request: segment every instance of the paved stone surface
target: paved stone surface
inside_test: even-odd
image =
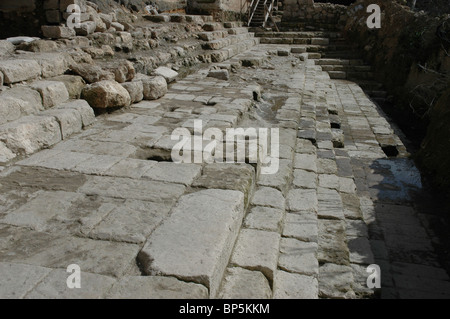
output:
[[[200,283],[209,288],[211,298],[216,296],[218,289],[243,217],[244,197],[242,193],[237,191],[211,189],[197,192],[182,197],[168,219],[152,234],[139,256],[139,260],[143,265],[146,273],[153,275],[168,275]],[[186,259],[191,261],[185,264]],[[171,250],[171,254],[166,253]]]
[[[233,266],[237,266],[251,270],[257,270],[263,273],[267,277],[270,282],[273,282],[274,273],[277,267],[277,263],[280,241],[280,237],[279,233],[248,229],[242,229],[238,237],[230,262]]]
[[[172,277],[154,276],[125,276],[116,283],[108,293],[106,297],[116,299],[204,299],[208,298],[208,290],[204,286],[197,284],[184,282]]]
[[[278,270],[276,274],[274,288],[274,299],[318,299],[318,283],[317,279],[313,277],[290,273],[284,271]]]
[[[238,267],[231,267],[233,268],[228,268],[224,278],[223,285],[219,297],[223,299],[270,299],[272,296],[272,291],[270,287],[269,282],[265,276],[260,272],[256,271],[252,271]]]
[[[429,228],[434,214],[422,209],[412,192],[423,192],[419,174],[399,137],[384,115],[356,83],[330,78],[328,60],[323,61],[308,45],[262,44],[244,29],[234,30],[230,38],[220,23],[204,26],[195,47],[217,48],[199,59],[213,65],[196,69],[187,76],[182,68],[177,75],[165,67],[177,68],[177,59],[188,59],[187,48],[174,42],[170,49],[155,47],[168,31],[155,29],[149,39],[140,42],[120,24],[119,44],[109,32],[97,32],[90,36],[95,50],[69,52],[67,57],[26,54],[27,59],[1,61],[0,70],[5,84],[40,80],[33,90],[31,82],[2,88],[0,138],[0,296],[6,298],[413,298],[449,298],[449,277],[441,263],[438,239]],[[191,134],[195,131],[194,120],[202,120],[202,132],[214,127],[216,134],[224,136],[227,128],[279,128],[279,139],[265,148],[259,139],[256,145],[263,151],[279,149],[278,169],[272,175],[263,174],[261,157],[253,163],[244,151],[241,163],[223,162],[236,145],[221,154],[219,146],[212,157],[217,162],[172,163],[171,150],[177,141],[170,138],[174,129],[185,128]],[[96,107],[112,107],[111,114],[93,111],[84,99],[78,100],[85,85],[84,80],[61,77],[71,63],[91,83],[104,78],[113,83],[117,94],[105,94],[105,101],[91,98]],[[137,56],[133,64],[137,74],[130,83],[132,68],[103,68],[95,57],[110,52],[103,44],[122,51],[151,44],[158,56]],[[65,289],[66,267],[73,263],[81,265],[83,290],[75,291]],[[381,289],[369,289],[366,284],[368,264],[378,264],[381,270]],[[200,156],[210,140],[183,149]],[[312,32],[306,40],[327,45],[327,37]],[[388,157],[381,146],[386,144],[399,150],[397,157]],[[207,76],[213,68],[229,75],[221,79]],[[55,27],[52,36],[65,31]],[[56,66],[50,69],[52,57]]]
[[[1,286],[0,295],[2,299],[17,299],[22,298],[44,278],[51,272],[51,269],[43,267],[21,264],[2,262],[0,264],[0,280]]]
[[[67,279],[70,274],[66,271],[57,269],[51,271],[48,275],[31,290],[25,297],[27,299],[95,299],[104,298],[106,293],[116,281],[114,278],[106,276],[82,272],[80,276],[80,288],[69,289],[67,285]]]

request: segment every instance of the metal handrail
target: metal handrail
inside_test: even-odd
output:
[[[252,0],[249,6],[248,7],[247,14],[248,12],[247,26],[250,26],[250,24],[256,11],[258,8],[262,0]],[[264,9],[264,16],[263,27],[264,27],[269,17],[274,6],[274,4],[275,0],[264,0],[263,4],[262,2],[262,6]],[[241,8],[241,12],[243,11],[244,5],[242,5]],[[269,6],[267,5],[268,1],[270,2]]]
[[[250,26],[251,21],[255,12],[258,7],[261,0],[252,0],[252,1],[249,7],[249,13],[248,18],[247,25]],[[252,8],[252,6],[255,1],[257,2],[255,4]]]
[[[266,4],[267,1],[268,0],[266,0],[264,4],[266,13],[265,11],[264,22],[263,27],[265,27],[265,25],[269,17],[269,16],[271,13],[272,7],[273,9],[274,0],[272,0],[268,8]]]

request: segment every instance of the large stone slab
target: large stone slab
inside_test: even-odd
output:
[[[81,95],[81,93],[86,84],[82,77],[81,76],[71,75],[61,75],[46,79],[49,81],[56,81],[61,82],[65,85],[71,99],[79,99]]]
[[[81,192],[92,195],[98,195],[117,198],[146,200],[159,202],[162,201],[174,201],[185,192],[185,186],[178,184],[173,184],[156,181],[135,180],[126,178],[121,178],[92,176],[88,180],[79,190]]]
[[[329,298],[350,299],[355,298],[355,294],[351,287],[354,283],[354,279],[353,275],[352,268],[349,266],[338,265],[330,263],[326,263],[319,268],[319,284],[320,290],[319,295],[323,298]]]
[[[69,94],[64,84],[65,83],[54,81],[36,81],[31,84],[31,87],[40,93],[42,98],[44,108],[49,108],[66,101],[69,99]]]
[[[245,204],[247,205],[254,186],[255,174],[255,170],[251,165],[238,163],[234,164],[220,163],[215,163],[211,164],[208,164],[203,168],[202,175],[194,181],[192,185],[193,187],[221,189],[236,190],[243,192],[245,196]]]
[[[145,100],[155,100],[163,96],[167,93],[167,83],[164,77],[160,76],[156,76],[152,77],[145,75],[141,74],[137,74],[133,81],[141,81],[143,85],[143,94]]]
[[[61,269],[57,269],[51,271],[41,282],[26,295],[25,299],[94,299],[103,298],[107,292],[116,281],[116,279],[107,276],[89,273],[81,271],[80,278],[80,288],[68,288],[67,284],[67,280],[71,273],[69,273],[65,270]]]
[[[68,59],[66,53],[40,53],[38,54],[33,54],[33,58],[38,62],[41,67],[42,73],[42,77],[47,78],[52,77],[59,76],[63,74],[67,71],[68,67]]]
[[[17,299],[22,298],[37,284],[50,273],[51,269],[42,267],[17,263],[0,262],[0,298],[5,299]]]
[[[89,237],[96,239],[119,241],[133,243],[143,243],[151,233],[168,215],[172,205],[159,203],[134,200],[128,200],[123,204],[119,205],[106,217],[89,233]]]
[[[289,191],[287,198],[287,209],[294,212],[299,212],[297,211],[306,212],[312,212],[317,213],[318,209],[318,204],[316,190],[314,189],[293,189]]]
[[[87,127],[95,122],[95,115],[93,110],[85,100],[72,100],[70,101],[62,104],[58,106],[58,109],[63,109],[76,110],[78,113],[81,119],[81,123],[83,128]]]
[[[25,228],[9,227],[0,231],[1,237],[5,236],[11,238],[0,251],[0,259],[6,262],[21,263],[46,267],[66,269],[68,265],[77,264],[80,266],[82,272],[87,272],[117,277],[122,276],[134,263],[139,250],[139,245],[101,241],[62,235],[58,235],[34,231]]]
[[[31,154],[43,148],[53,145],[62,140],[60,125],[54,117],[46,116],[26,116],[16,121],[0,126],[0,140],[12,151],[17,154]]]
[[[49,25],[47,26],[43,26],[41,27],[44,37],[49,38],[55,39],[64,38],[71,38],[75,36],[76,34],[75,30],[71,28],[63,26],[54,26]]]
[[[304,212],[300,214],[294,214],[290,213],[286,214],[283,230],[283,236],[295,238],[302,241],[313,242],[318,242],[318,225],[317,218],[315,213],[308,212]]]
[[[244,212],[244,194],[238,191],[210,189],[186,195],[181,198],[168,219],[152,233],[138,257],[144,271],[150,275],[161,275],[174,276],[183,280],[196,282],[204,285],[209,288],[210,297],[216,297],[220,283],[226,267],[241,224]]]
[[[280,232],[282,227],[282,222],[284,215],[284,210],[276,209],[268,207],[257,206],[252,208],[246,217],[243,225],[247,228],[263,230],[278,232]]]
[[[34,60],[15,59],[17,60],[8,60],[0,61],[0,72],[2,72],[4,77],[4,83],[11,84],[32,79],[39,77],[41,74],[41,68],[39,64]]]
[[[208,291],[206,287],[199,284],[184,282],[172,277],[154,276],[125,276],[116,283],[108,294],[106,298],[121,299],[208,299]]]
[[[285,209],[285,199],[280,191],[270,187],[260,187],[255,193],[252,200],[252,205],[258,206],[262,206],[276,208],[283,210]]]
[[[112,62],[103,63],[102,66],[103,69],[112,72],[115,76],[115,81],[122,83],[129,81],[131,81],[134,77],[136,73],[135,69],[133,65],[130,61],[122,59],[121,60],[117,60]]]
[[[12,151],[7,148],[3,142],[0,142],[0,163],[5,163],[12,159],[16,157],[16,156]]]
[[[343,265],[349,265],[349,251],[347,246],[345,230],[345,222],[338,220],[328,220],[318,219],[319,233],[319,242],[318,258],[320,262],[326,262]]]
[[[43,110],[42,100],[40,94],[34,90],[27,87],[18,86],[11,89],[3,91],[0,95],[0,124],[2,124],[19,119],[20,117],[36,113]]]
[[[290,238],[282,238],[280,245],[280,255],[278,263],[280,269],[305,275],[318,275],[319,265],[317,258],[317,251],[318,245],[314,242],[305,242]]]
[[[58,191],[56,192],[43,192],[36,197],[25,204],[18,209],[11,212],[4,218],[0,221],[4,223],[12,225],[28,227],[39,231],[43,231],[47,230],[48,224],[47,226],[48,221],[56,215],[64,213],[70,207],[73,202],[81,200],[83,196],[82,194]]]
[[[223,299],[269,299],[273,295],[267,278],[260,272],[256,271],[252,271],[238,267],[232,267],[227,269],[222,288],[220,292],[219,297]]]
[[[131,103],[137,103],[143,100],[144,97],[143,92],[143,86],[142,82],[138,81],[133,81],[135,82],[129,82],[121,83],[122,86],[127,90],[130,95],[131,101]]]
[[[273,288],[274,291],[273,296],[274,299],[318,299],[318,283],[317,279],[311,276],[296,274],[278,270],[275,276]]]
[[[169,68],[165,67],[159,67],[153,71],[154,75],[156,75],[164,77],[166,79],[167,83],[173,82],[177,78],[178,74],[177,72]]]
[[[148,170],[142,176],[153,180],[164,181],[172,183],[179,183],[187,186],[191,185],[196,178],[200,175],[201,171],[201,166],[196,164],[174,163],[164,163],[162,162],[155,165]]]
[[[273,280],[274,273],[277,267],[277,261],[279,249],[280,237],[279,233],[258,230],[250,229],[242,229],[237,240],[231,260],[230,265],[237,266],[251,270],[257,270],[261,272],[271,281]]]
[[[344,211],[342,200],[340,195],[337,191],[333,189],[323,188],[319,187],[317,192],[318,200],[318,215],[323,218],[330,219],[334,219],[345,220]],[[318,176],[323,176],[322,174]]]
[[[123,157],[128,157],[136,152],[136,147],[125,143],[105,142],[94,141],[78,139],[70,139],[66,141],[61,143],[60,143],[53,148],[54,150],[58,150],[66,152],[79,152],[102,155],[107,155]]]
[[[86,63],[75,63],[71,65],[71,70],[80,76],[88,83],[93,83],[101,81],[111,81],[115,80],[115,76],[112,72],[104,70],[97,65]]]

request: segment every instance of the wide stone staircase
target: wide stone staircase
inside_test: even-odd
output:
[[[123,31],[124,25],[110,20],[111,28],[102,32],[93,32],[81,28],[79,34],[65,35],[66,27],[56,26],[48,26],[42,27],[47,38],[15,44],[2,39],[0,54],[0,163],[5,163],[23,156],[28,156],[42,149],[48,148],[78,132],[95,121],[94,109],[104,111],[111,107],[118,108],[139,102],[143,99],[155,99],[164,95],[167,85],[175,79],[177,72],[164,67],[167,63],[177,67],[190,66],[201,63],[221,62],[247,50],[260,42],[239,22],[214,22],[211,16],[187,16],[173,15],[144,16],[150,22],[143,22],[139,27],[127,26],[127,31]],[[114,90],[120,90],[121,102],[107,103],[108,98],[96,99],[93,94],[83,94],[83,90],[92,86],[97,96],[100,91],[107,93],[101,86],[103,81],[114,81]],[[144,82],[153,87],[151,76],[163,76],[163,81],[159,83],[159,93],[145,92],[140,83]],[[184,28],[202,31],[196,32],[186,32]],[[183,35],[183,39],[178,39],[174,34]]]
[[[234,56],[245,51],[259,43],[259,39],[255,38],[253,33],[248,32],[248,28],[242,26],[242,22],[227,22],[223,23],[209,23],[202,26],[205,31],[198,34],[200,39],[203,40],[202,47],[205,50],[214,50],[211,54],[212,62],[222,62],[233,57]]]
[[[293,46],[293,50],[297,53],[305,53],[309,59],[314,59],[317,65],[321,66],[323,71],[327,71],[331,79],[342,79],[356,82],[373,100],[380,101],[384,101],[387,95],[382,84],[374,80],[374,74],[372,66],[365,63],[361,56],[342,36],[339,32],[323,31],[307,31],[303,32],[255,32],[255,36],[259,38],[262,44],[288,44]]]

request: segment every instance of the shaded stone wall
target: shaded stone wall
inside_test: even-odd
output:
[[[316,3],[312,0],[283,0],[283,15],[281,23],[281,29],[284,31],[290,31],[310,29],[339,30],[344,26],[347,18],[347,6],[330,3]]]
[[[57,25],[64,22],[69,15],[66,11],[69,4],[78,4],[82,12],[86,12],[86,0],[2,0],[0,3],[0,38],[4,38],[14,36],[41,36],[41,25]]]
[[[432,175],[440,187],[450,190],[450,168],[448,124],[449,115],[450,59],[450,17],[444,15],[437,17],[422,12],[412,11],[407,7],[395,2],[384,0],[360,0],[354,5],[349,8],[349,18],[344,32],[349,41],[356,44],[363,54],[365,60],[374,67],[374,74],[377,81],[383,83],[390,96],[391,104],[387,104],[384,109],[414,143],[419,148],[422,141],[421,149],[416,158],[418,164]],[[365,8],[370,4],[375,2],[381,6],[381,28],[377,30],[371,30],[367,28],[366,21],[367,14]]]

